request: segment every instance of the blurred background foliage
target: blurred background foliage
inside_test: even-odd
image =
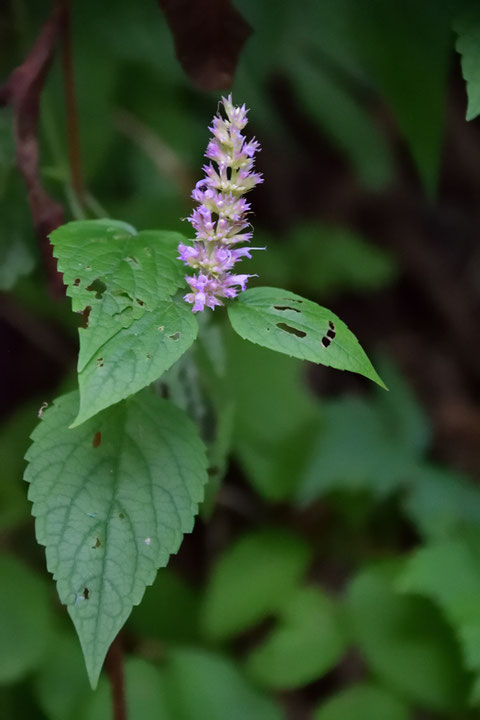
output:
[[[193,362],[218,414],[211,491],[195,530],[134,611],[122,635],[130,720],[394,720],[480,717],[480,353],[479,318],[480,125],[464,121],[467,99],[455,42],[463,57],[470,120],[480,111],[480,14],[475,2],[423,0],[235,0],[235,6],[254,30],[240,55],[233,91],[234,100],[249,105],[251,127],[264,148],[258,161],[266,181],[254,194],[255,245],[269,248],[256,254],[247,271],[259,274],[258,283],[284,286],[328,305],[346,321],[377,361],[390,392],[375,389],[356,377],[295,361],[228,336],[227,376],[220,382],[215,344],[165,379],[173,399],[189,408],[198,401],[186,396],[182,383]],[[0,111],[0,362],[2,385],[0,452],[0,715],[6,719],[89,720],[112,717],[107,678],[93,694],[89,689],[78,643],[48,579],[22,482],[23,458],[40,406],[73,384],[77,325],[67,303],[50,298],[21,177],[15,166],[11,111]],[[41,99],[40,158],[42,180],[72,219],[108,215],[140,227],[187,231],[191,187],[199,177],[208,125],[220,94],[197,89],[176,61],[172,35],[157,4],[148,0],[84,1],[72,3],[73,44],[85,194],[79,200],[70,183],[61,65],[55,59]],[[4,77],[24,59],[47,15],[44,0],[6,0],[0,14],[0,67]]]

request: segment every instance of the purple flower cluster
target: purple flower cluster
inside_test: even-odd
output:
[[[234,274],[230,272],[236,262],[245,257],[251,258],[251,251],[260,248],[238,247],[241,243],[249,242],[252,237],[247,219],[251,206],[242,196],[263,181],[261,174],[254,172],[254,155],[259,149],[259,143],[254,139],[247,141],[241,132],[247,123],[247,111],[245,107],[234,106],[230,95],[222,100],[226,118],[216,114],[209,129],[213,136],[208,145],[205,156],[217,165],[209,164],[203,167],[205,177],[196,184],[191,196],[198,204],[188,219],[194,228],[196,236],[193,245],[179,244],[179,259],[198,272],[185,278],[192,291],[183,298],[193,305],[193,312],[203,311],[207,307],[212,309],[223,304],[221,298],[235,298],[239,291],[244,291],[250,274]]]

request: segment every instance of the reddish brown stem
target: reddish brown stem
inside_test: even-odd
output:
[[[105,664],[106,671],[110,682],[113,711],[114,720],[127,720],[127,715],[125,691],[124,665],[123,662],[123,649],[120,636],[117,635],[110,648],[107,654]]]

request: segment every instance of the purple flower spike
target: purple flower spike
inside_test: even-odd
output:
[[[244,257],[251,258],[251,251],[264,248],[237,247],[239,243],[250,242],[253,233],[246,231],[250,224],[247,219],[251,206],[242,196],[263,181],[261,174],[254,172],[254,155],[261,148],[255,139],[247,141],[241,132],[247,123],[247,108],[233,106],[231,95],[221,101],[226,116],[216,115],[209,129],[213,136],[208,144],[205,157],[217,165],[209,163],[202,168],[206,176],[197,183],[191,195],[198,204],[188,219],[195,231],[195,239],[192,246],[181,243],[178,247],[179,257],[188,267],[198,272],[185,278],[192,290],[183,299],[193,305],[193,313],[223,305],[221,298],[234,298],[240,292],[244,291],[250,275],[229,273],[233,265]]]

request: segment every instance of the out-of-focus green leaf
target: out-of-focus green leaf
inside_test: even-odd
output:
[[[247,534],[226,550],[211,573],[205,593],[202,615],[202,628],[207,637],[214,640],[225,640],[249,628],[279,610],[293,591],[305,572],[310,559],[309,547],[299,538],[287,532],[273,529]]]
[[[387,495],[414,478],[430,439],[430,427],[426,417],[404,379],[390,364],[383,362],[381,369],[390,389],[389,393],[378,392],[373,400],[347,396],[324,402],[321,407],[323,421],[320,425],[308,460],[299,484],[298,499],[300,503],[306,504],[328,492],[340,489],[357,490],[367,490],[379,496]]]
[[[12,113],[7,109],[3,108],[0,118],[0,215],[1,219],[0,230],[0,291],[8,291],[12,290],[20,277],[27,275],[31,272],[35,264],[36,256],[34,248],[34,233],[24,185],[19,172],[15,167],[15,157],[12,126],[13,122]]]
[[[302,377],[302,365],[300,361],[245,342],[232,332],[229,347],[229,384],[236,403],[235,427],[233,437],[235,452],[250,481],[258,492],[269,500],[280,500],[291,496],[296,487],[300,471],[318,415],[316,405]]]
[[[365,108],[345,89],[337,77],[320,64],[303,57],[296,57],[293,62],[289,62],[287,67],[293,87],[302,107],[318,122],[320,126],[348,157],[360,179],[366,186],[375,189],[382,188],[392,180],[393,172],[391,152],[379,128],[375,127],[375,121]]]
[[[459,530],[480,525],[480,489],[470,480],[447,469],[423,464],[412,473],[404,503],[405,512],[425,537],[431,539],[440,539],[448,537]]]
[[[51,237],[60,270],[63,274],[74,311],[88,312],[88,327],[79,329],[80,345],[78,365],[80,397],[79,414],[72,425],[78,425],[105,408],[138,391],[155,380],[179,358],[195,339],[198,325],[190,309],[185,302],[174,303],[170,298],[184,281],[181,263],[176,259],[177,246],[182,237],[177,233],[150,231],[139,233],[124,223],[112,219],[69,223],[54,231]]]
[[[278,625],[257,648],[252,651],[247,660],[247,669],[250,676],[261,685],[273,689],[292,689],[306,684],[322,676],[338,662],[345,648],[345,639],[334,602],[314,587],[297,590],[283,605]]]
[[[353,3],[355,36],[361,56],[391,108],[408,143],[425,188],[431,195],[436,189],[444,131],[445,100],[448,68],[451,50],[451,2],[404,0],[400,3],[390,3],[383,0],[368,0],[368,2]]]
[[[468,99],[468,104],[466,114],[466,120],[473,120],[480,112],[480,9],[476,2],[471,2],[467,11],[460,16],[455,23],[454,27],[458,35],[456,46],[457,51],[463,56],[461,61],[463,76],[466,82]]]
[[[165,684],[161,672],[151,664],[140,658],[128,658],[125,664],[125,681],[126,709],[128,720],[177,720],[169,711],[165,697]],[[113,713],[110,689],[107,682],[103,681],[96,692],[85,700],[79,720],[113,720]]]
[[[360,236],[343,227],[313,225],[297,225],[288,237],[285,260],[289,263],[291,281],[294,286],[316,294],[331,294],[345,289],[357,291],[377,290],[390,283],[395,276],[395,260],[384,250],[368,243]]]
[[[267,348],[295,357],[331,367],[358,373],[385,387],[355,336],[341,320],[329,310],[288,291],[277,288],[257,287],[244,291],[228,308],[229,317],[235,331],[243,338]]]
[[[52,638],[48,655],[44,659],[35,678],[34,688],[37,699],[42,709],[49,720],[79,720],[82,716],[82,706],[91,692],[88,681],[83,669],[83,660],[81,650],[73,635],[62,634],[56,633]]]
[[[186,650],[177,650],[170,654],[169,661],[166,671],[166,689],[172,720],[243,720],[250,718],[257,720],[284,720],[284,714],[274,701],[250,685],[231,661],[203,650]]]
[[[469,669],[480,671],[480,535],[478,529],[462,538],[447,539],[419,549],[408,562],[399,582],[404,590],[427,596],[438,603],[454,627],[462,644],[466,664]]]
[[[314,720],[407,720],[411,717],[407,706],[394,695],[380,687],[373,685],[365,685],[361,684],[349,687],[339,692],[319,707],[314,716]]]
[[[320,706],[314,716],[314,720],[408,720],[411,716],[408,708],[403,702],[383,688],[373,685],[354,685],[342,690]]]
[[[41,405],[41,400],[28,403],[0,426],[0,456],[1,460],[0,483],[0,529],[9,529],[29,517],[30,511],[25,485],[22,480],[25,467],[24,456],[29,444],[29,436],[37,421],[37,414]]]
[[[0,683],[5,684],[18,681],[37,667],[43,660],[46,654],[52,631],[51,614],[46,587],[42,580],[14,558],[7,555],[0,555],[0,616],[2,620],[0,624]]]
[[[348,605],[353,636],[370,668],[386,686],[418,705],[435,710],[446,712],[459,709],[465,705],[468,682],[468,677],[463,669],[459,648],[453,633],[434,604],[423,598],[404,595],[395,592],[394,587],[403,566],[393,561],[375,568],[363,570],[353,581],[348,592]]]
[[[158,573],[152,587],[147,588],[141,604],[134,608],[128,622],[128,626],[143,637],[156,638],[165,642],[193,642],[197,640],[199,633],[198,629],[199,599],[196,592],[176,573],[169,568],[162,568]]]
[[[178,551],[184,533],[191,531],[207,478],[205,452],[194,425],[178,408],[150,393],[146,392],[113,407],[74,430],[67,429],[75,414],[78,402],[78,393],[61,396],[44,414],[41,422],[32,435],[33,443],[26,456],[29,464],[24,477],[30,484],[29,497],[32,501],[38,542],[46,546],[47,564],[55,578],[60,599],[67,607],[80,639],[91,684],[95,686],[108,648],[135,605],[141,601],[146,587],[153,582],[158,568],[167,564],[170,554]]]

